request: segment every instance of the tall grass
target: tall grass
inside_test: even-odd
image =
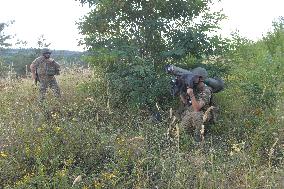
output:
[[[217,123],[210,127],[203,143],[197,143],[177,125],[171,125],[172,115],[169,107],[176,104],[175,99],[155,98],[164,93],[166,82],[162,74],[156,80],[152,66],[143,66],[144,62],[140,61],[138,65],[130,63],[120,70],[115,69],[122,66],[110,63],[111,76],[116,82],[106,81],[103,70],[89,70],[71,69],[65,70],[59,78],[59,84],[62,90],[62,99],[57,100],[49,93],[43,105],[38,104],[38,88],[28,79],[1,81],[0,96],[0,188],[140,188],[206,188],[210,189],[221,188],[284,188],[284,177],[283,160],[284,156],[283,101],[283,74],[284,70],[283,41],[272,33],[256,43],[236,37],[234,49],[221,56],[206,62],[210,72],[220,74],[225,81],[226,87],[224,91],[216,94],[215,99],[220,109]],[[154,103],[158,99],[157,105],[162,105],[160,112],[163,118],[160,122],[152,118],[150,111],[142,106],[133,111],[137,101],[141,104]],[[184,63],[192,66],[192,58],[188,58]],[[174,128],[174,136],[168,133],[169,127]],[[151,86],[152,90],[148,92],[146,86]],[[280,35],[284,32],[280,28]],[[130,91],[132,95],[126,95]]]
[[[92,94],[93,89],[88,83],[98,81],[92,73],[71,72],[61,75],[59,81],[64,96],[59,102],[53,99],[52,94],[48,94],[45,107],[40,107],[37,101],[38,92],[31,80],[19,80],[12,83],[5,83],[5,87],[1,89],[1,125],[0,184],[1,188],[283,188],[283,163],[280,159],[276,162],[275,152],[278,144],[266,144],[268,158],[258,158],[252,150],[262,136],[256,128],[251,131],[260,136],[249,135],[245,138],[233,136],[240,132],[254,126],[247,117],[256,114],[255,109],[248,110],[249,114],[244,114],[238,110],[245,110],[245,102],[249,103],[247,96],[242,96],[242,90],[235,87],[234,82],[229,80],[233,77],[244,77],[233,72],[227,77],[230,85],[224,93],[219,94],[218,99],[222,99],[222,115],[219,122],[208,136],[203,146],[196,144],[191,137],[181,131],[179,135],[179,141],[168,138],[167,134],[169,113],[168,109],[163,111],[164,121],[155,123],[143,114],[134,114],[125,110],[108,110],[106,97],[97,97]],[[233,100],[235,94],[239,96],[240,103]],[[245,141],[248,136],[252,137],[250,144]],[[262,116],[260,121],[266,121],[266,117]],[[278,154],[278,159],[284,156]],[[260,115],[267,113],[261,111]],[[277,114],[278,110],[272,113]],[[220,131],[223,127],[225,131]]]

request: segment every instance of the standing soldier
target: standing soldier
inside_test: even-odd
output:
[[[60,98],[61,96],[59,87],[56,80],[55,75],[59,75],[60,70],[60,66],[59,65],[54,59],[50,58],[51,52],[49,49],[43,49],[42,52],[42,56],[39,57],[34,60],[30,66],[30,67],[32,73],[32,77],[36,82],[39,81],[40,91],[39,101],[41,104],[45,98],[45,97],[48,87],[52,89],[53,92],[55,97]]]

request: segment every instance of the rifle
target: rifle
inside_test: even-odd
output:
[[[166,68],[166,72],[175,76],[174,80],[173,78],[172,81],[172,86],[171,93],[174,97],[175,96],[181,93],[185,88],[184,79],[189,78],[194,76],[194,75],[191,71],[172,65],[166,65],[165,70]],[[215,93],[217,93],[223,90],[224,88],[224,81],[221,79],[217,77],[213,77],[215,78],[209,78],[205,79],[204,83],[210,87],[212,88],[212,92]]]

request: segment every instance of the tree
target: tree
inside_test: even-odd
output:
[[[0,49],[3,48],[10,46],[11,44],[8,43],[7,40],[11,39],[11,35],[7,35],[4,33],[4,29],[10,25],[8,24],[13,24],[14,21],[9,22],[11,23],[0,23]]]
[[[268,32],[266,36],[263,37],[263,39],[271,55],[275,55],[279,50],[279,53],[283,54],[284,50],[284,17],[279,17],[278,20],[274,21],[272,25],[273,25],[273,30],[272,32]]]
[[[82,34],[86,36],[83,43],[88,47],[98,52],[102,49],[106,49],[112,52],[133,57],[133,55],[137,55],[141,57],[149,57],[159,60],[164,57],[180,58],[190,54],[195,57],[199,57],[216,53],[222,43],[220,38],[212,33],[218,29],[218,23],[226,17],[220,12],[211,12],[210,7],[212,0],[177,0],[173,1],[163,0],[129,0],[79,0],[83,4],[87,4],[94,9],[78,23]]]
[[[142,108],[146,107],[152,109],[156,102],[163,101],[169,93],[166,89],[168,85],[168,79],[164,74],[158,72],[168,58],[180,59],[189,55],[197,59],[206,56],[214,54],[218,51],[223,43],[218,36],[214,36],[214,31],[218,29],[218,24],[225,16],[220,12],[211,12],[210,7],[213,0],[103,0],[77,0],[84,4],[88,4],[92,9],[78,24],[80,31],[85,37],[83,42],[93,54],[88,57],[88,61],[95,66],[96,71],[104,82],[101,86],[107,86],[108,91],[100,95],[107,96],[110,94],[118,98],[109,98],[110,103],[114,107],[122,108],[125,104],[134,107]]]
[[[35,56],[34,58],[37,56],[41,55],[41,52],[43,48],[47,48],[52,44],[46,41],[48,40],[43,36],[45,35],[40,35],[37,40],[37,42],[38,48],[35,48],[35,52],[34,56]]]
[[[9,23],[4,23],[0,23],[0,50],[6,47],[10,46],[10,44],[6,42],[7,40],[11,38],[11,36],[4,33],[4,29],[9,26]],[[6,64],[5,65],[3,60],[1,56],[0,58],[0,77],[5,77],[8,70],[8,66]],[[14,22],[12,21],[10,23],[11,24]]]

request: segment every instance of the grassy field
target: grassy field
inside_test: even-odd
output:
[[[284,188],[283,149],[282,142],[284,134],[280,126],[283,119],[280,115],[283,109],[283,104],[276,103],[274,111],[267,111],[253,101],[249,101],[250,95],[244,95],[244,89],[238,86],[241,76],[244,82],[251,75],[240,69],[236,70],[225,77],[229,85],[225,91],[216,96],[222,109],[218,123],[211,128],[203,144],[195,143],[193,139],[181,130],[177,133],[176,137],[170,138],[167,133],[170,121],[170,110],[161,110],[164,120],[156,123],[146,112],[135,113],[125,110],[112,109],[107,96],[94,96],[93,90],[99,90],[102,85],[93,85],[101,81],[89,70],[70,70],[59,77],[59,84],[62,90],[62,98],[58,101],[53,98],[52,94],[48,93],[46,103],[41,107],[37,102],[38,90],[30,79],[7,81],[1,81],[0,101],[1,105],[0,128],[0,188],[138,188],[231,188]],[[256,86],[248,84],[251,91]]]

